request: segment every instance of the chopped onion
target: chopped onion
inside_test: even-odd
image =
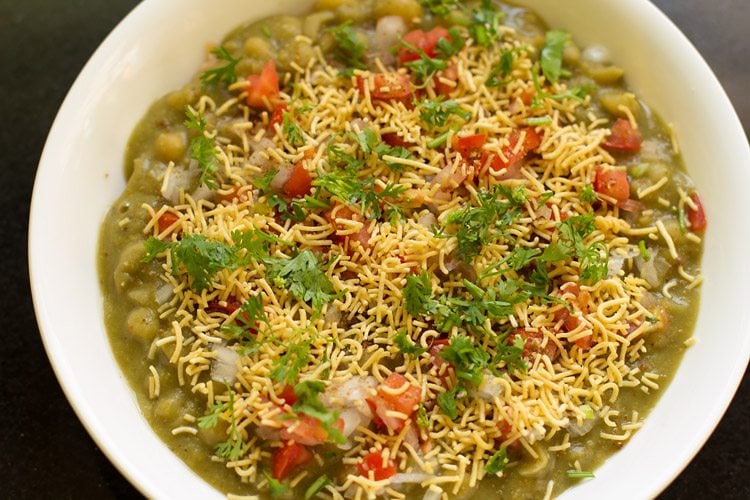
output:
[[[211,379],[220,382],[231,383],[235,380],[237,372],[237,367],[240,357],[234,350],[222,345],[214,346],[213,352],[215,352],[216,356],[211,365]]]
[[[421,225],[430,228],[434,226],[438,222],[434,214],[428,211],[422,213],[416,222]]]
[[[658,249],[649,248],[648,250],[651,258],[647,260],[640,256],[635,261],[641,275],[641,277],[647,281],[651,287],[657,287],[661,285],[664,277],[671,265],[658,253]]]
[[[264,440],[272,441],[276,441],[280,439],[280,429],[262,425],[257,427],[255,432],[257,436]]]
[[[155,292],[155,298],[158,304],[164,304],[168,302],[174,296],[173,288],[171,283],[166,283],[158,288]]]
[[[398,473],[390,478],[390,484],[418,484],[428,480],[436,478],[433,474],[420,473]]]
[[[189,188],[196,172],[193,168],[185,169],[180,167],[174,166],[169,174],[166,184],[163,187],[161,191],[162,196],[173,204],[178,204],[180,192]]]
[[[426,491],[422,499],[423,500],[440,500],[443,494],[443,490],[439,487],[435,485],[431,485]]]
[[[592,430],[598,420],[597,418],[585,418],[579,425],[576,419],[571,419],[570,423],[566,427],[571,436],[575,437],[582,436],[586,434]]]
[[[271,181],[270,184],[271,189],[278,191],[282,189],[284,185],[290,177],[292,172],[292,166],[285,165],[280,167],[278,171]]]
[[[606,64],[610,62],[610,54],[608,49],[602,45],[596,44],[592,44],[582,51],[581,57],[584,62],[600,65]]]
[[[379,57],[384,65],[389,65],[395,62],[395,57],[391,50],[392,47],[399,45],[400,37],[407,32],[407,27],[403,19],[399,16],[384,16],[378,20],[374,35],[373,46],[375,50],[375,56]]]
[[[275,144],[269,139],[264,137],[256,143],[252,143],[251,146],[254,151],[247,160],[252,165],[258,166],[263,170],[270,169],[273,165],[273,163],[267,155],[266,150],[275,148]]]
[[[494,400],[494,398],[503,394],[504,388],[500,378],[493,375],[489,372],[485,372],[481,383],[473,392],[475,396],[490,402]]]
[[[341,319],[341,312],[339,308],[336,304],[328,304],[324,318],[326,324],[340,323]]]
[[[215,195],[215,191],[209,188],[205,184],[201,184],[199,187],[194,190],[191,196],[195,201],[205,200],[212,201]]]

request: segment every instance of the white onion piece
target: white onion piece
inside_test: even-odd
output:
[[[285,165],[280,167],[278,171],[271,181],[270,184],[271,189],[278,191],[280,191],[284,185],[290,177],[292,172],[292,166]]]
[[[354,118],[350,123],[350,124],[352,131],[359,133],[364,131],[368,126],[366,121],[360,118]]]
[[[420,225],[430,228],[434,226],[438,222],[434,214],[428,211],[426,211],[419,217],[417,221]]]
[[[413,448],[419,452],[420,451],[419,434],[416,427],[413,423],[409,425],[404,434],[404,442],[409,444]]]
[[[670,269],[670,264],[658,253],[658,249],[649,248],[648,250],[651,258],[647,261],[640,256],[636,259],[636,265],[640,271],[641,277],[647,281],[651,287],[658,287],[662,285],[663,279],[666,273]]]
[[[173,288],[171,283],[166,283],[158,288],[155,292],[155,298],[158,304],[164,304],[168,302],[174,296]]]
[[[269,138],[262,138],[259,142],[251,144],[251,146],[254,151],[247,160],[252,165],[258,166],[263,170],[270,169],[273,165],[273,163],[266,152],[266,150],[275,148],[275,144]]]
[[[255,431],[256,435],[260,438],[264,440],[271,441],[276,441],[280,439],[280,429],[267,426],[258,426]]]
[[[446,270],[449,272],[451,272],[457,268],[461,263],[459,260],[452,257],[447,257],[444,262]]]
[[[428,480],[436,478],[433,474],[419,473],[397,473],[390,478],[390,483],[395,485],[396,484],[418,484]]]
[[[485,372],[482,382],[480,384],[473,392],[475,396],[489,402],[493,401],[495,397],[497,397],[503,394],[504,388],[500,378],[495,376],[488,372]]]
[[[575,437],[582,436],[586,434],[592,430],[598,420],[597,418],[588,418],[583,420],[579,425],[576,419],[571,419],[569,424],[566,427],[570,435]]]
[[[344,422],[344,426],[342,433],[345,437],[349,437],[359,426],[365,426],[369,425],[371,419],[364,416],[357,410],[353,408],[348,408],[341,411],[339,415]]]
[[[341,312],[338,306],[335,304],[328,304],[324,318],[326,324],[340,323],[341,319]]]
[[[189,188],[194,176],[194,171],[191,169],[186,169],[176,166],[172,168],[166,183],[162,188],[161,192],[162,196],[173,204],[178,204],[180,192]]]
[[[321,396],[321,400],[326,407],[333,408],[350,408],[355,410],[361,414],[368,422],[374,416],[365,399],[371,396],[370,390],[378,385],[377,380],[371,376],[365,377],[355,376],[341,384],[331,385],[325,393]]]
[[[213,351],[216,353],[216,357],[211,364],[211,380],[228,383],[233,383],[236,377],[240,356],[233,350],[223,345],[219,345],[214,347]]]
[[[194,190],[191,196],[195,201],[205,200],[212,201],[215,195],[215,191],[209,188],[205,184],[201,184],[199,187]]]
[[[619,254],[611,254],[608,261],[608,277],[613,277],[617,276],[622,269],[624,265],[625,257]]]
[[[399,44],[400,37],[407,32],[407,27],[403,19],[399,16],[384,16],[378,20],[374,36],[373,45],[376,53],[372,55],[379,57],[385,65],[389,65],[395,61],[395,56],[390,49]]]
[[[427,489],[422,499],[423,500],[440,500],[443,494],[443,490],[435,485],[431,485],[429,489]]]
[[[610,54],[608,49],[602,45],[596,44],[592,44],[582,51],[581,57],[584,62],[602,65],[606,64],[610,62]]]

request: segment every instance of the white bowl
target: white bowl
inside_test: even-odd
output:
[[[31,283],[38,321],[47,352],[68,399],[99,446],[131,482],[150,498],[221,498],[221,494],[197,476],[163,444],[142,417],[134,397],[111,352],[103,322],[102,303],[96,265],[97,237],[105,213],[124,187],[123,158],[128,136],[151,102],[187,81],[201,62],[205,43],[218,41],[242,20],[301,10],[310,2],[289,0],[145,0],[111,33],[80,74],[54,122],[38,169],[31,210],[29,240]],[[628,81],[676,129],[687,165],[707,208],[709,227],[705,239],[703,296],[696,332],[697,344],[688,351],[675,377],[642,428],[625,447],[596,471],[596,477],[565,492],[564,498],[643,498],[655,496],[683,469],[712,432],[729,403],[746,368],[750,352],[750,261],[745,253],[750,246],[750,226],[733,217],[750,184],[750,151],[741,125],[718,81],[692,45],[662,13],[645,0],[526,0],[521,2],[537,9],[550,25],[569,30],[581,44],[599,42],[610,48],[615,61],[626,69]]]

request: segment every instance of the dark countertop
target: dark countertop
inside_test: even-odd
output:
[[[3,271],[0,275],[0,313],[4,327],[0,371],[0,498],[131,498],[139,495],[97,448],[69,406],[50,367],[40,339],[32,307],[27,273],[26,242],[30,199],[36,167],[47,134],[60,104],[79,71],[108,32],[137,4],[137,0],[68,0],[51,2],[47,0],[0,0],[0,95],[3,123],[0,127],[0,233],[3,239],[0,252]],[[750,94],[744,90],[750,81],[750,46],[745,35],[750,24],[750,4],[745,0],[654,0],[693,42],[712,67],[733,102],[746,130],[750,130]],[[722,422],[695,459],[664,493],[661,498],[750,498],[750,376],[746,375],[741,386]]]

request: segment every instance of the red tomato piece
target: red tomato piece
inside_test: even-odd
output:
[[[457,66],[452,64],[448,66],[445,70],[439,71],[433,80],[435,88],[435,92],[439,95],[444,96],[448,96],[455,89],[455,85],[449,84],[445,82],[448,81],[455,83],[458,81],[458,71]]]
[[[381,135],[381,140],[390,146],[395,147],[408,147],[413,145],[406,142],[402,137],[395,133],[385,133]]]
[[[284,425],[288,426],[280,431],[280,436],[282,440],[292,440],[298,443],[309,446],[313,446],[325,443],[328,438],[328,433],[319,420],[302,413],[297,420],[285,420]]]
[[[382,419],[378,416],[377,411],[377,404],[375,398],[368,398],[365,400],[373,415],[372,422],[378,431],[385,431],[387,428],[385,424]]]
[[[594,188],[596,192],[613,198],[621,202],[629,199],[630,195],[630,186],[627,178],[627,174],[625,170],[607,169],[598,166],[595,171]]]
[[[604,142],[603,147],[608,150],[617,151],[639,151],[640,149],[642,140],[639,132],[633,128],[629,120],[623,119],[618,119],[611,128],[611,132]]]
[[[160,216],[157,221],[158,232],[161,234],[168,229],[179,220],[179,216],[171,212],[166,212]]]
[[[408,76],[400,73],[392,72],[387,73],[378,73],[373,75],[371,86],[369,78],[365,78],[361,77],[357,78],[357,87],[364,96],[365,88],[367,88],[373,100],[381,100],[385,101],[392,100],[401,101],[406,103],[411,100],[413,93],[410,80]]]
[[[464,159],[469,160],[473,154],[484,146],[487,138],[486,134],[475,134],[473,135],[459,137],[457,136],[453,138],[452,145],[454,150],[461,154]]]
[[[280,394],[278,394],[279,398],[285,401],[285,404],[292,405],[297,402],[298,399],[296,395],[292,386],[287,384],[285,385]]]
[[[248,75],[247,100],[248,105],[255,108],[273,110],[279,99],[280,94],[278,74],[273,60],[269,60],[265,65],[259,75]]]
[[[347,206],[342,204],[336,204],[329,210],[324,213],[324,217],[328,220],[336,231],[333,236],[333,240],[343,246],[353,240],[358,241],[365,249],[369,247],[370,234],[367,223],[363,219],[361,215]],[[348,220],[361,221],[365,223],[358,233],[354,234],[342,234],[347,230],[347,226],[341,222],[337,222],[337,219],[342,220]]]
[[[360,476],[369,477],[372,472],[372,478],[377,481],[386,479],[396,474],[396,468],[394,462],[390,459],[386,461],[380,451],[368,453],[357,465]]]
[[[561,308],[555,312],[554,317],[555,323],[562,321],[562,331],[567,332],[573,331],[578,327],[580,322],[578,318],[570,314],[570,312],[565,308]]]
[[[704,232],[707,226],[707,218],[700,198],[698,194],[694,192],[690,197],[696,206],[696,210],[693,210],[688,206],[688,220],[690,224],[690,229],[695,233]]]
[[[292,170],[289,177],[282,187],[283,190],[286,195],[295,198],[300,198],[310,194],[312,189],[312,178],[305,168],[300,164],[296,164]]]
[[[552,361],[556,358],[558,354],[556,345],[552,342],[548,340],[543,348],[544,334],[538,331],[531,331],[521,328],[514,331],[508,338],[508,342],[511,346],[515,343],[515,339],[519,336],[524,340],[524,345],[522,355],[529,362],[533,361],[535,353],[546,354]]]
[[[281,480],[285,478],[297,467],[305,464],[313,458],[313,454],[303,445],[296,443],[286,443],[273,454],[272,461],[272,476],[274,479]]]
[[[287,111],[288,107],[286,103],[280,102],[274,109],[268,125],[268,130],[272,132],[275,131],[275,127],[277,124],[280,125],[283,123],[283,113]]]
[[[502,154],[506,159],[504,160],[498,155],[487,152],[483,158],[482,165],[489,165],[489,168],[496,172],[506,169],[505,174],[496,178],[499,180],[514,178],[518,177],[520,170],[520,161],[524,159],[528,153],[538,148],[541,143],[541,135],[533,128],[529,127],[520,130],[516,130],[512,132],[509,138],[509,144],[502,149]],[[518,146],[519,141],[523,140],[522,144]]]
[[[416,410],[416,406],[421,400],[421,391],[418,387],[411,385],[403,375],[394,372],[389,375],[381,384],[378,389],[378,396],[392,405],[393,409],[409,416]],[[406,390],[397,394],[391,394],[387,389],[394,390],[402,389],[404,385],[409,385]]]
[[[451,42],[451,37],[447,29],[441,26],[437,26],[428,32],[418,29],[405,34],[403,37],[404,42],[417,50],[407,47],[402,48],[399,52],[398,57],[398,62],[399,66],[403,66],[407,62],[417,60],[421,58],[419,51],[424,52],[428,57],[432,58],[436,55],[438,42],[442,37]]]
[[[207,306],[205,309],[207,313],[220,312],[229,315],[233,313],[241,307],[242,303],[233,296],[229,296],[223,303],[217,299],[212,300],[207,302]]]

